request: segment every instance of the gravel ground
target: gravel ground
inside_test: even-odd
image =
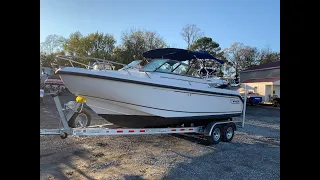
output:
[[[191,137],[167,135],[112,136],[70,137],[63,140],[58,136],[40,136],[40,179],[132,179],[217,179],[221,180],[228,179],[246,179],[263,180],[280,179],[280,110],[275,108],[255,107],[247,106],[246,123],[244,128],[239,128],[236,132],[233,140],[230,144],[222,142],[217,145],[206,146],[200,143],[202,141]],[[40,128],[57,128],[59,124],[58,114],[52,98],[48,96],[44,98],[44,105],[40,105]],[[102,124],[107,122],[93,113],[92,114],[92,124]],[[72,96],[65,94],[60,97],[61,102],[64,103],[76,99]]]

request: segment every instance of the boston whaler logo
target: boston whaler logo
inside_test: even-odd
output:
[[[233,99],[229,101],[233,104],[239,104],[240,101],[236,99]]]

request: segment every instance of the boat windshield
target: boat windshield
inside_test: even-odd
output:
[[[137,60],[133,61],[122,68],[120,69],[128,69],[132,67],[137,67],[138,69],[141,65],[139,64],[143,61],[141,60]]]
[[[190,76],[196,77],[200,77],[196,69],[194,69],[194,67],[189,65],[189,61],[180,61],[168,59],[155,59],[153,60],[142,68],[141,70],[143,71],[152,72],[159,72],[175,74]]]

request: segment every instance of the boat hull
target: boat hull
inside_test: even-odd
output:
[[[142,127],[146,128],[149,127],[165,127],[179,125],[183,124],[188,125],[192,123],[195,125],[203,125],[213,121],[224,120],[233,117],[241,115],[241,112],[236,113],[232,112],[206,113],[198,113],[190,112],[174,111],[167,109],[155,109],[152,107],[140,106],[132,104],[124,103],[97,98],[90,96],[79,94],[87,99],[87,105],[101,117],[105,119],[109,122],[114,124],[118,126],[125,127],[137,128]],[[152,111],[155,114],[151,114]]]
[[[134,128],[158,128],[175,127],[184,124],[185,127],[189,127],[192,123],[194,127],[195,126],[199,126],[206,125],[211,122],[213,121],[217,121],[229,119],[235,116],[239,116],[241,114],[233,114],[217,115],[207,116],[187,117],[183,117],[167,118],[156,116],[149,116],[129,115],[131,116],[123,115],[103,114],[99,114],[99,116],[103,118],[109,122],[121,127]]]
[[[134,81],[129,81],[120,77],[108,76],[103,76],[74,73],[65,73],[60,73],[61,78],[66,86],[73,94],[85,97],[87,101],[86,104],[97,114],[108,121],[122,127],[154,127],[174,125],[185,123],[191,123],[200,124],[209,122],[215,120],[224,119],[241,115],[243,107],[243,103],[241,96],[231,95],[224,95],[220,93],[210,92],[205,92],[194,89],[157,84]]]

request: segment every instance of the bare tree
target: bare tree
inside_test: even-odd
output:
[[[257,65],[259,62],[259,53],[258,49],[254,47],[246,46],[242,43],[238,42],[234,42],[236,43],[231,44],[230,48],[226,48],[224,51],[224,55],[227,60],[228,60],[229,65],[227,68],[230,73],[231,69],[235,70],[233,72],[235,73],[236,81],[238,81],[238,79],[240,71],[248,67],[253,65]]]
[[[178,44],[174,43],[171,44],[167,46],[170,48],[181,48]]]
[[[204,35],[204,34],[200,29],[195,26],[197,25],[191,24],[192,25],[188,24],[187,25],[183,27],[181,33],[180,33],[183,38],[187,43],[187,48],[190,49],[190,46],[196,41]]]
[[[148,50],[157,49],[155,48],[162,47],[167,47],[167,46],[162,37],[155,31],[144,31],[145,47]]]
[[[259,56],[259,60],[260,64],[264,64],[269,62],[280,61],[280,52],[273,52],[270,47],[271,46],[266,46],[265,48],[261,50]]]
[[[62,48],[63,43],[67,40],[63,37],[55,34],[53,34],[46,37],[45,41],[40,43],[40,51],[41,51],[47,54],[52,54],[63,49]]]

